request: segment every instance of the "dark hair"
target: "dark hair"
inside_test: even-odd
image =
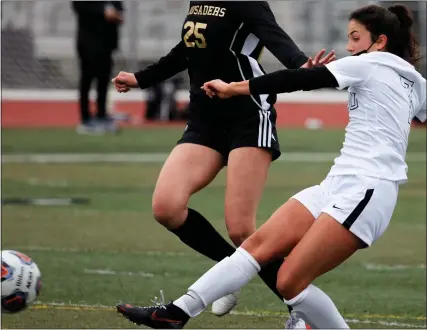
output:
[[[353,19],[364,25],[371,34],[372,42],[375,42],[381,34],[386,35],[388,39],[386,47],[387,51],[400,57],[413,64],[419,60],[419,44],[416,39],[412,30],[413,20],[411,11],[405,5],[393,5],[387,9],[383,7],[375,5],[369,5],[352,12],[349,16],[349,20]]]

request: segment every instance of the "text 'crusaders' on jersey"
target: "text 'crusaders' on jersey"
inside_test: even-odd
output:
[[[199,89],[205,82],[215,79],[220,79],[226,82],[240,81],[263,75],[264,71],[258,61],[264,46],[287,68],[299,68],[307,61],[307,57],[299,49],[292,40],[279,26],[267,2],[263,1],[191,1],[188,12],[182,27],[181,40],[168,54],[146,69],[135,74],[140,87],[145,88],[162,81],[188,68],[192,94],[204,93]],[[275,102],[275,95],[262,95],[253,98],[260,108],[267,109]]]

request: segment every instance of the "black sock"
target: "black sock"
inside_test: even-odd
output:
[[[283,303],[283,298],[279,292],[278,291],[276,286],[277,280],[277,275],[280,268],[283,262],[283,259],[279,259],[271,262],[262,268],[260,272],[258,273],[261,278],[264,282],[276,295]],[[287,304],[289,312],[293,311],[292,310],[292,307],[288,305]]]
[[[228,256],[230,256],[235,252],[235,248],[227,242],[205,218],[201,214],[194,210],[189,208],[187,218],[183,225],[171,231],[179,237],[182,242],[198,252],[211,259],[218,262]]]
[[[175,305],[172,302],[166,305],[167,306],[168,312],[170,312],[173,319],[176,319],[184,321],[186,324],[190,318],[182,309]]]
[[[224,259],[225,257],[230,256],[234,253],[236,249],[228,243],[202,215],[189,207],[187,218],[183,225],[174,230],[171,231],[180,238],[181,241],[196,251],[213,260],[218,262]],[[263,267],[259,274],[259,275],[264,282],[279,298],[283,303],[283,298],[277,290],[276,286],[278,270],[283,262],[283,260],[276,260]],[[293,309],[289,306],[287,306],[290,312]]]

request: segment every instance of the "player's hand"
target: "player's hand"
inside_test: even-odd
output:
[[[311,68],[317,66],[321,66],[329,63],[337,59],[336,58],[335,50],[333,50],[327,55],[323,57],[321,57],[325,54],[326,50],[322,48],[322,50],[318,52],[314,58],[314,59],[310,57],[308,60],[301,68]]]
[[[138,83],[133,73],[124,72],[120,72],[116,77],[112,79],[112,83],[113,83],[117,91],[121,93],[125,93],[129,91],[131,88],[135,88],[138,87]]]
[[[108,6],[107,6],[104,11],[104,15],[105,19],[109,22],[113,22],[117,21],[118,16],[118,12],[114,7]]]
[[[222,99],[230,98],[230,97],[234,95],[232,94],[230,88],[230,84],[226,83],[219,79],[215,80],[214,80],[207,82],[201,87],[210,98],[217,96]]]

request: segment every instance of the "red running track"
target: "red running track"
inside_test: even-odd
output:
[[[75,127],[79,122],[78,106],[76,102],[70,101],[14,101],[2,100],[2,127],[6,128],[31,127]],[[346,104],[333,103],[329,104],[295,103],[276,103],[277,114],[277,127],[305,127],[307,119],[315,119],[320,120],[323,127],[336,127],[341,128],[346,126],[348,119],[348,113],[346,108]],[[142,123],[145,107],[144,102],[121,102],[119,101],[115,103],[115,111],[122,113],[126,113],[132,116],[134,120],[133,125],[147,125],[147,123]],[[155,125],[159,125],[158,121]]]

